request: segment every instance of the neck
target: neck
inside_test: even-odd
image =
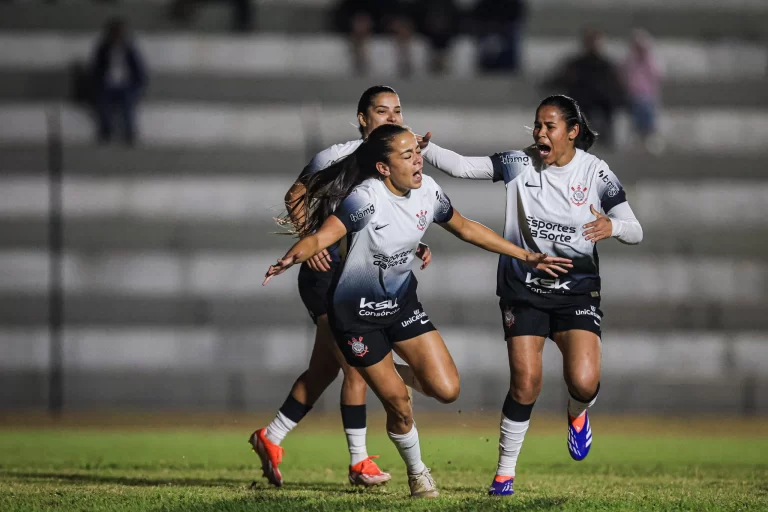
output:
[[[564,167],[572,161],[575,156],[576,152],[576,147],[570,147],[562,156],[555,161],[554,165],[558,167]]]
[[[409,189],[400,189],[392,182],[390,177],[387,177],[383,180],[386,187],[394,194],[401,197],[406,195],[409,191]]]

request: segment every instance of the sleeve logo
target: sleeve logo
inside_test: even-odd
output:
[[[349,215],[352,222],[357,222],[361,220],[367,216],[375,213],[375,208],[373,204],[369,202],[369,204],[359,209],[355,212]]]

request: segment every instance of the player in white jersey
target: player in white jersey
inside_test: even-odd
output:
[[[307,184],[306,200],[300,207],[304,213],[303,234],[307,235],[290,249],[287,254],[268,270],[265,283],[294,264],[300,263],[340,240],[342,264],[335,272],[328,312],[337,342],[347,362],[358,369],[385,407],[389,435],[406,463],[412,497],[437,497],[437,489],[428,469],[421,460],[417,431],[413,422],[411,405],[405,384],[396,371],[391,351],[395,350],[410,366],[425,394],[445,403],[453,402],[459,395],[459,377],[451,356],[416,296],[417,281],[410,268],[420,241],[431,222],[439,223],[459,238],[491,251],[517,259],[553,277],[570,265],[570,260],[526,251],[499,236],[489,229],[460,215],[438,185],[430,178],[422,175],[423,160],[417,138],[404,126],[384,125],[374,130],[354,154],[314,177]]]
[[[290,431],[297,426],[342,369],[344,376],[341,392],[341,409],[342,423],[347,439],[350,458],[348,478],[352,484],[367,486],[385,484],[391,477],[388,473],[382,472],[374,460],[376,456],[368,456],[366,445],[366,401],[367,385],[357,371],[347,365],[334,340],[327,316],[326,299],[335,270],[339,264],[338,252],[335,246],[309,259],[301,266],[298,278],[300,296],[316,326],[315,343],[307,370],[300,375],[273,420],[267,427],[256,430],[249,440],[262,462],[262,469],[267,480],[278,487],[282,485],[283,479],[279,467],[284,451],[280,444]],[[304,185],[316,173],[325,171],[336,162],[353,153],[373,129],[383,124],[399,124],[403,122],[402,111],[398,95],[392,88],[380,85],[368,88],[358,101],[357,114],[361,138],[332,146],[320,152],[310,161],[286,195],[286,206],[289,211],[298,212],[306,190]],[[423,269],[429,264],[432,255],[426,245],[422,244],[416,254],[423,260]],[[292,222],[297,225],[301,223],[301,218],[292,218]]]
[[[542,353],[546,337],[553,338],[563,355],[564,376],[571,397],[568,404],[568,450],[573,459],[582,460],[590,451],[592,436],[587,409],[594,404],[600,387],[601,342],[600,277],[596,242],[612,237],[630,245],[642,241],[642,229],[627,201],[623,186],[605,162],[587,152],[595,138],[577,103],[567,96],[557,95],[546,98],[538,107],[533,133],[534,144],[523,151],[510,151],[487,157],[464,157],[430,142],[424,159],[439,169],[454,177],[503,181],[506,188],[507,207],[504,238],[527,249],[573,259],[573,269],[568,275],[553,279],[503,255],[498,264],[497,286],[511,373],[510,386],[502,411],[499,465],[489,493],[493,495],[511,495],[517,460],[533,407],[542,387]]]

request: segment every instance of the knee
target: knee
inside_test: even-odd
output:
[[[444,404],[452,403],[458,399],[460,392],[460,382],[458,376],[454,378],[445,378],[438,382],[433,382],[428,385],[428,394],[440,402]]]
[[[566,377],[566,383],[570,393],[575,398],[582,401],[588,401],[594,396],[598,388],[600,376],[598,371],[582,371]]]
[[[367,384],[358,371],[350,367],[344,371],[343,386],[347,389],[360,392],[365,392],[367,388]]]
[[[512,399],[521,404],[529,404],[534,402],[538,397],[542,388],[542,375],[539,373],[530,373],[526,372],[513,375],[511,380],[509,393]]]
[[[306,373],[308,374],[310,380],[316,381],[320,381],[325,384],[328,385],[336,379],[341,368],[334,362],[334,364],[327,364],[312,366],[312,364]]]
[[[400,423],[406,425],[412,424],[413,419],[412,408],[410,399],[405,389],[404,392],[384,398],[384,404],[391,421],[387,423]]]

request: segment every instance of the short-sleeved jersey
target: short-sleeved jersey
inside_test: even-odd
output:
[[[430,224],[448,222],[453,215],[453,208],[449,199],[433,179],[423,174],[422,186],[401,197],[392,193],[381,180],[373,178],[365,181],[353,190],[333,214],[346,226],[348,234],[341,250],[343,265],[334,278],[332,303],[336,323],[347,329],[377,328],[397,320],[415,298],[417,281],[410,268],[419,243]]]
[[[504,181],[506,188],[506,214],[504,238],[531,251],[572,259],[574,267],[567,273],[556,279],[542,271],[537,271],[517,260],[504,255],[500,257],[497,279],[497,295],[508,300],[524,300],[534,303],[553,299],[558,296],[587,294],[596,298],[600,296],[599,262],[596,245],[583,237],[583,226],[596,219],[590,211],[590,204],[606,213],[618,204],[626,202],[625,192],[620,182],[604,161],[578,149],[571,162],[563,167],[547,167],[544,171],[539,159],[522,151],[510,151],[493,155],[494,181]]]

